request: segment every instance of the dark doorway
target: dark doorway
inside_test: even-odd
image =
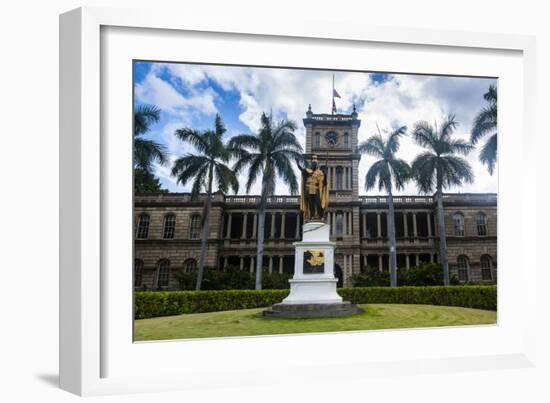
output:
[[[334,267],[334,276],[338,279],[337,286],[339,288],[343,287],[343,273],[341,268],[339,265],[335,264]]]

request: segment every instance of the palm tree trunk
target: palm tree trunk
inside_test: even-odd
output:
[[[443,195],[442,188],[440,184],[438,184],[438,188],[436,193],[437,203],[437,214],[438,228],[439,238],[440,260],[442,266],[443,272],[443,281],[444,285],[450,285],[449,272],[447,250],[445,227],[444,217],[443,200]]]
[[[197,274],[196,285],[196,290],[200,290],[202,282],[204,271],[204,265],[206,250],[206,246],[209,230],[209,216],[211,207],[212,199],[213,166],[211,166],[209,170],[208,184],[206,197],[204,209],[203,208],[201,247],[199,262],[199,266]]]
[[[258,215],[257,240],[256,272],[256,276],[255,289],[260,291],[262,288],[263,250],[264,238],[265,216],[266,205],[267,203],[267,192],[268,194],[267,184],[268,182],[266,176],[268,176],[264,173],[262,184],[262,190]]]
[[[397,287],[397,267],[396,248],[395,225],[395,218],[393,198],[391,187],[388,192],[388,211],[387,228],[389,243],[389,257],[390,279],[390,287]]]

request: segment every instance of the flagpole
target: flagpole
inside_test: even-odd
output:
[[[331,96],[332,94],[332,98],[331,111],[333,115],[334,113],[334,85],[335,77],[333,73],[333,82],[332,91]]]

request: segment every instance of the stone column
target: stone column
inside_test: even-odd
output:
[[[258,217],[257,213],[254,213],[253,220],[253,225],[252,238],[255,239],[257,238],[257,217]]]
[[[275,236],[275,220],[276,216],[275,212],[272,212],[271,215],[271,224],[270,233],[270,237],[272,240]]]
[[[434,254],[432,253],[430,253],[430,263],[434,263]]]
[[[367,238],[367,233],[366,216],[367,216],[365,212],[363,215],[362,213],[363,229],[363,237],[366,238]]]
[[[281,234],[280,239],[285,239],[285,225],[286,213],[284,212],[282,212],[281,219]]]
[[[377,237],[381,238],[382,237],[381,224],[381,213],[379,212],[377,212]]]
[[[431,213],[427,212],[429,213],[426,213],[427,220],[427,224],[428,236],[430,237],[432,236],[431,219]]]
[[[350,211],[348,214],[348,218],[349,222],[348,225],[348,229],[349,235],[353,235],[353,218],[352,220],[353,211]]]
[[[255,268],[254,264],[254,260],[255,260],[253,256],[251,256],[250,259],[250,265],[249,270],[250,272],[254,272],[254,268]]]
[[[240,270],[242,271],[244,268],[244,259],[241,255],[240,260]]]
[[[416,239],[418,235],[417,230],[417,226],[416,213],[413,213],[413,235]]]
[[[269,268],[268,266],[269,273],[272,273],[273,267],[273,257],[271,256],[269,256]]]
[[[246,212],[244,213],[243,214],[243,223],[242,234],[241,238],[244,239],[246,239],[246,235],[247,223],[248,213]]]
[[[378,261],[379,265],[379,271],[382,272],[383,270],[383,256],[379,254],[378,257],[379,263]]]
[[[406,256],[406,269],[408,270],[410,267],[410,257],[408,253]]]
[[[407,212],[404,212],[403,215],[404,233],[404,237],[408,237],[408,227]]]
[[[278,271],[280,274],[283,273],[283,260],[284,256],[279,256],[279,267]]]
[[[415,256],[415,262],[416,266],[419,266],[419,256],[417,253]]]
[[[298,239],[299,239],[299,235],[300,221],[300,215],[298,212],[296,215],[296,221],[295,238]]]
[[[228,265],[228,259],[226,255],[224,258],[223,268],[226,268]]]
[[[230,238],[231,234],[232,217],[232,213],[228,213],[228,220],[227,231],[226,238]]]

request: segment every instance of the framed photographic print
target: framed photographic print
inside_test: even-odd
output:
[[[531,185],[512,167],[529,158],[534,46],[530,37],[502,35],[373,28],[369,26],[308,24],[283,28],[272,23],[182,20],[169,13],[78,8],[61,16],[61,150],[60,379],[62,388],[85,395],[270,383],[261,370],[277,371],[280,382],[300,374],[318,380],[357,374],[432,372],[530,366],[534,356],[532,312],[535,268],[525,242],[534,225],[529,216],[528,192],[518,193],[515,184]]]

